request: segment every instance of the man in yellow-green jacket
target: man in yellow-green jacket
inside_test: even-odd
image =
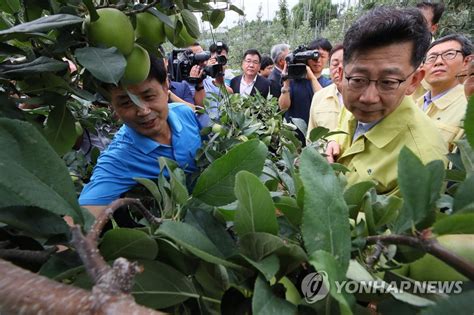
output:
[[[370,179],[376,182],[376,191],[381,194],[398,194],[397,171],[398,157],[401,149],[406,146],[410,149],[425,163],[438,159],[445,160],[446,148],[439,131],[426,115],[416,107],[410,95],[424,76],[423,70],[419,67],[430,43],[431,36],[419,11],[415,9],[401,9],[382,7],[370,11],[355,22],[344,36],[344,75],[342,86],[344,105],[352,114],[342,121],[340,128],[348,134],[335,136],[335,141],[329,142],[326,152],[329,161],[344,164],[350,171],[347,175],[349,185]]]
[[[459,34],[451,34],[434,41],[429,48],[423,66],[425,73],[425,80],[430,84],[430,88],[426,94],[418,99],[417,104],[432,120],[439,129],[451,152],[455,146],[455,141],[461,138],[464,132],[462,121],[465,115],[467,104],[463,85],[458,81],[457,74],[467,67],[469,61],[469,57],[473,52],[473,46],[470,40],[464,36]]]

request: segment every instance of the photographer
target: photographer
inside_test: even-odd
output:
[[[224,43],[219,41],[212,44],[209,48],[211,55],[210,59],[207,62],[206,66],[201,66],[198,72],[192,70],[190,76],[193,77],[196,75],[200,78],[199,82],[195,85],[196,92],[194,97],[196,105],[203,106],[205,97],[209,97],[213,94],[216,94],[220,96],[221,88],[225,87],[228,93],[233,93],[232,89],[225,84],[224,77],[224,67],[227,62],[228,46]]]
[[[279,106],[281,110],[286,110],[285,117],[289,122],[293,118],[302,118],[308,125],[309,115],[313,94],[332,83],[330,79],[326,78],[321,75],[323,68],[326,66],[332,46],[327,39],[322,38],[312,41],[307,47],[306,51],[315,51],[318,57],[314,59],[308,59],[306,62],[306,78],[298,79],[285,79],[281,90],[281,94],[279,98]],[[298,138],[305,144],[305,138],[302,132],[298,129]],[[286,77],[288,74],[288,60],[283,71]]]

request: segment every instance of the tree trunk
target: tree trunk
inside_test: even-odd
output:
[[[152,314],[164,314],[136,304],[131,295],[125,294],[111,295],[105,294],[100,290],[95,289],[88,291],[78,288],[60,283],[18,267],[6,261],[0,259],[0,314],[21,314],[28,315],[45,314],[52,315],[56,314],[60,315],[67,314],[135,314],[139,315]]]

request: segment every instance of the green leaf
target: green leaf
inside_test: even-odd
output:
[[[147,11],[154,15],[158,18],[164,23],[170,27],[174,29],[175,27],[175,22],[173,22],[169,16],[163,13],[155,8],[151,8]]]
[[[373,213],[372,202],[370,195],[366,195],[362,204],[362,211],[365,215],[365,218],[367,226],[368,234],[371,235],[377,234],[375,232],[375,225]]]
[[[7,94],[0,93],[0,117],[15,119],[21,120],[25,120],[25,115],[24,111],[18,108],[18,107],[13,100],[6,95]]]
[[[185,179],[184,170],[180,169],[175,161],[162,157],[160,157],[159,160],[160,169],[162,170],[166,167],[168,169],[168,173],[170,177],[171,192],[175,201],[179,204],[183,205],[186,204],[189,198],[189,193],[185,185]],[[179,174],[180,176],[176,175]],[[182,180],[179,179],[182,178]]]
[[[261,273],[263,274],[267,281],[269,281],[275,276],[278,271],[280,267],[279,260],[277,256],[275,255],[270,255],[258,262],[254,261],[246,256],[242,256],[246,261],[254,267]]]
[[[303,213],[302,209],[298,206],[296,199],[293,198],[288,196],[281,196],[275,198],[275,207],[278,209],[287,217],[291,224],[295,226],[299,226],[301,223]]]
[[[433,226],[433,232],[438,235],[449,234],[474,234],[474,213],[468,213],[466,214],[462,213],[451,215],[436,222]]]
[[[158,246],[155,240],[150,237],[147,233],[139,230],[126,228],[118,228],[107,231],[104,235],[99,247],[101,253],[105,260],[113,260],[119,257],[122,257],[132,259],[144,259],[151,260],[155,259],[158,253]]]
[[[0,36],[5,35],[19,33],[47,32],[51,30],[66,26],[71,25],[79,24],[83,22],[82,18],[74,15],[64,14],[57,14],[53,15],[45,16],[30,22],[19,24],[8,29],[0,31]]]
[[[219,250],[226,258],[235,255],[237,252],[236,244],[230,235],[228,231],[226,231],[225,226],[209,213],[207,211],[197,208],[192,208],[188,209],[185,219],[185,222],[198,229],[202,233],[208,237],[211,241]]]
[[[471,175],[464,181],[460,184],[455,194],[453,201],[453,210],[454,212],[462,210],[462,209],[471,204],[474,203],[474,175]]]
[[[277,235],[278,231],[278,226],[276,218],[275,209],[272,199],[268,190],[264,184],[260,181],[258,177],[253,174],[246,171],[241,171],[236,175],[235,194],[238,200],[238,205],[235,220],[235,231],[241,236],[253,232],[266,232],[272,234]]]
[[[300,246],[286,243],[279,237],[266,233],[249,233],[240,238],[240,242],[239,242],[241,253],[254,261],[259,262],[270,255],[274,254],[278,256],[280,260],[280,272],[281,276],[285,275],[299,266],[303,262],[308,260],[306,254]]]
[[[0,150],[0,197],[0,207],[21,206],[35,206],[60,215],[69,215],[73,217],[76,223],[83,223],[82,212],[78,205],[76,192],[68,171],[64,163],[53,150],[38,130],[28,123],[10,119],[0,118],[0,147],[9,149]]]
[[[7,57],[11,56],[12,55],[25,55],[25,52],[21,49],[12,45],[11,45],[4,43],[0,43],[0,56]]]
[[[402,233],[409,229],[414,225],[421,229],[431,225],[434,219],[436,201],[439,199],[444,177],[444,165],[442,161],[432,161],[425,166],[417,156],[405,146],[400,153],[398,164],[398,181],[403,200],[403,206],[395,223],[394,233]]]
[[[77,138],[75,126],[75,119],[71,112],[67,107],[65,101],[67,101],[64,97],[62,102],[59,95],[57,101],[61,103],[55,105],[53,109],[49,114],[44,132],[46,138],[50,144],[55,150],[60,157],[71,150]]]
[[[193,192],[193,197],[197,198],[210,205],[217,206],[222,206],[237,200],[234,193],[235,177],[238,172],[244,170],[248,171],[258,176],[262,171],[268,150],[265,144],[256,139],[240,144],[231,149],[228,153],[214,161],[201,175],[198,179]]]
[[[209,18],[209,21],[213,27],[214,28],[216,28],[221,24],[225,17],[225,12],[221,10],[216,9],[214,10],[213,10]]]
[[[461,158],[464,168],[466,172],[467,176],[472,176],[474,173],[474,152],[473,147],[470,146],[467,140],[463,139],[458,141],[457,142],[457,143],[459,150],[461,154]]]
[[[25,63],[10,65],[0,65],[0,75],[5,76],[9,76],[17,78],[23,77],[28,75],[39,74],[46,72],[56,72],[63,71],[67,69],[67,63],[50,58],[42,56],[32,61]]]
[[[270,286],[262,277],[257,277],[255,284],[253,296],[252,301],[252,308],[253,314],[265,315],[288,314],[296,314],[296,306],[289,302],[274,295]]]
[[[353,296],[349,294],[342,290],[342,292],[338,292],[336,282],[340,283],[346,280],[346,272],[348,268],[349,261],[345,267],[341,265],[339,260],[335,256],[328,252],[323,250],[317,250],[311,255],[310,259],[310,263],[320,272],[324,271],[327,275],[329,283],[329,291],[331,296],[339,302],[341,314],[352,314],[351,307],[355,301]]]
[[[309,138],[312,141],[310,142],[314,142],[320,139],[326,135],[327,135],[329,131],[330,130],[324,127],[318,127],[311,130]]]
[[[157,184],[153,181],[149,179],[145,178],[133,178],[134,180],[145,187],[153,196],[157,202],[157,203],[161,203],[162,197],[158,188]]]
[[[438,300],[436,304],[425,309],[419,314],[423,315],[435,315],[458,314],[472,314],[474,311],[473,303],[474,297],[474,289],[469,291],[463,292],[460,294],[452,295],[444,299]]]
[[[232,4],[229,6],[229,10],[231,10],[239,14],[240,15],[245,15],[244,11],[239,8],[236,6]]]
[[[181,13],[182,19],[187,31],[191,37],[195,38],[199,38],[201,34],[197,18],[196,17],[192,12],[186,9],[185,9],[181,11]]]
[[[375,183],[371,181],[364,181],[355,184],[351,186],[344,191],[344,198],[346,203],[350,209],[350,218],[355,219],[362,205],[363,200],[365,195],[370,189],[375,187]]]
[[[204,295],[205,294],[215,298],[221,300],[224,293],[230,286],[229,278],[229,274],[225,267],[208,263],[204,261],[200,260],[197,269],[194,274],[196,281],[201,284],[205,284],[202,287]]]
[[[94,77],[103,82],[117,85],[125,72],[126,62],[125,57],[114,47],[108,48],[86,47],[75,50],[75,56],[80,64],[84,66]]]
[[[303,219],[301,229],[306,250],[310,254],[318,250],[324,250],[334,255],[344,271],[347,269],[350,257],[350,230],[348,208],[344,200],[341,186],[333,170],[326,160],[312,148],[308,147],[303,152],[301,156],[300,174],[306,191],[312,193],[305,193],[304,202]]]
[[[172,239],[179,245],[185,248],[196,256],[208,262],[215,264],[220,264],[224,266],[239,270],[246,270],[242,267],[226,260],[224,254],[220,252],[218,248],[204,235],[196,228],[186,223],[170,221],[165,221],[155,233],[159,235],[163,235]]]
[[[21,9],[21,5],[19,0],[2,0],[0,3],[0,11],[2,11],[14,15],[12,14],[17,14],[20,10]]]
[[[7,224],[33,236],[46,238],[57,235],[65,235],[69,236],[70,232],[69,227],[61,216],[52,213],[46,210],[32,206],[23,207],[19,206],[17,207],[9,207],[0,209],[0,222]]]
[[[374,220],[375,227],[378,228],[391,222],[395,220],[403,204],[403,200],[395,196],[376,195],[376,201],[372,204]]]
[[[472,95],[470,98],[469,96],[468,104],[465,117],[464,119],[464,123],[463,123],[466,136],[467,140],[472,148],[474,148],[474,98]]]
[[[157,261],[153,261],[139,260],[139,264],[144,267],[144,272],[137,275],[135,279],[135,284],[131,292],[137,303],[155,309],[168,307],[182,303],[191,297],[197,298],[201,297],[197,293],[190,278],[168,265]]]

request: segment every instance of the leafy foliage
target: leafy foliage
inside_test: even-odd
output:
[[[138,303],[171,313],[217,313],[230,310],[262,314],[315,313],[357,313],[362,307],[354,302],[361,297],[338,291],[335,282],[350,279],[360,282],[368,278],[383,277],[388,281],[401,263],[423,256],[424,251],[397,245],[370,245],[369,237],[396,234],[403,237],[472,233],[474,153],[471,146],[473,118],[469,111],[466,117],[467,140],[459,141],[460,155],[456,161],[456,181],[444,192],[445,170],[440,160],[424,166],[408,149],[401,152],[399,162],[400,196],[380,196],[375,192],[374,183],[366,182],[347,187],[342,166],[328,164],[315,146],[304,149],[294,134],[295,125],[284,124],[275,99],[230,95],[220,103],[221,114],[213,122],[221,127],[222,132],[212,134],[212,127],[201,131],[206,138],[197,157],[198,172],[189,177],[171,160],[161,159],[156,164],[163,171],[156,180],[136,179],[151,195],[154,206],[151,212],[163,220],[162,225],[150,224],[130,209],[134,228],[114,226],[100,237],[99,249],[108,261],[120,256],[139,261],[145,271],[137,277],[132,293]],[[89,229],[91,215],[78,206],[76,193],[89,175],[97,157],[96,150],[84,154],[71,149],[82,136],[76,129],[79,124],[95,136],[102,130],[109,138],[117,127],[98,92],[104,92],[95,80],[118,85],[125,66],[125,57],[115,49],[90,46],[80,27],[85,15],[95,16],[94,1],[9,1],[0,3],[0,91],[1,114],[8,118],[0,118],[0,208],[0,238],[15,247],[40,250],[55,244],[66,244],[70,234],[62,216],[72,216],[75,222]],[[239,60],[242,50],[257,47],[266,53],[274,43],[287,42],[295,46],[322,35],[338,42],[353,19],[376,4],[370,0],[344,10],[326,1],[302,1],[289,17],[285,1],[280,1],[280,21],[241,21],[237,27],[217,36],[227,36],[232,60]],[[226,14],[213,4],[229,1],[190,1],[162,1],[147,10],[178,35],[184,28],[192,38],[201,35],[194,12],[202,12],[202,18],[217,28]],[[392,311],[400,313],[407,308],[417,311],[442,312],[456,303],[467,308],[471,290],[460,296],[434,297],[418,294],[368,294],[365,301],[381,300],[380,305],[390,305]],[[42,272],[59,280],[85,287],[91,283],[71,249],[50,258]],[[330,294],[313,306],[300,299],[303,279],[315,270],[327,272]],[[136,13],[147,9],[145,3],[134,5],[130,1],[121,3],[133,22]],[[462,23],[466,6],[450,1],[448,14],[458,13]],[[317,129],[310,135],[314,140],[327,138],[329,130]],[[230,10],[242,13],[236,6],[228,5]],[[156,53],[156,47],[146,47],[150,53]]]

